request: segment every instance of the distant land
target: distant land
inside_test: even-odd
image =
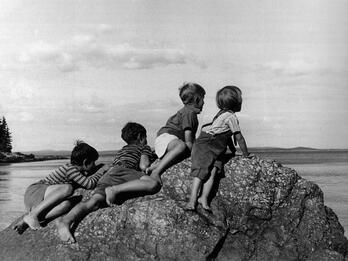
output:
[[[343,162],[348,163],[348,149],[319,149],[307,147],[280,148],[278,147],[250,147],[248,151],[262,158],[275,160],[283,164],[310,164],[317,163],[319,164],[324,163]],[[37,151],[15,152],[5,157],[3,153],[0,153],[0,163],[8,163],[25,162],[38,161],[62,159],[69,159],[71,152],[67,150],[41,150]],[[105,150],[103,151],[98,151],[101,157],[106,156],[111,157],[116,154],[117,150]],[[237,148],[237,155],[241,153]]]
[[[326,152],[348,152],[348,149],[319,149],[307,147],[296,147],[290,148],[268,147],[251,147],[250,146],[249,151],[253,153],[272,152]],[[27,151],[22,153],[29,154],[33,154],[37,156],[48,156],[46,155],[62,156],[69,157],[71,152],[66,150],[42,150],[38,151]],[[98,151],[101,156],[108,156],[113,155],[118,151],[116,150],[106,150],[102,151]]]

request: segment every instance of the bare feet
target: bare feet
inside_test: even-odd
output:
[[[196,211],[196,207],[195,204],[194,204],[190,202],[188,202],[184,208],[185,211]]]
[[[113,206],[116,200],[116,199],[118,192],[116,186],[110,186],[112,187],[107,187],[105,188],[106,200],[107,205],[112,206]]]
[[[150,176],[151,177],[160,183],[161,187],[163,184],[161,178],[161,176],[155,171],[153,171]]]
[[[209,212],[212,212],[212,210],[207,201],[207,200],[200,197],[201,198],[197,198],[199,199],[197,200],[199,204],[201,204],[203,209]]]
[[[21,220],[17,223],[14,225],[13,229],[19,234],[20,234],[24,233],[27,228],[29,228],[28,224],[22,219],[23,220]]]
[[[70,243],[75,243],[76,241],[72,234],[71,234],[70,230],[69,225],[61,221],[56,221],[58,222],[55,222],[57,229],[59,237],[61,240],[62,241]]]
[[[31,229],[36,230],[41,228],[38,218],[30,213],[29,213],[23,217],[23,220]]]

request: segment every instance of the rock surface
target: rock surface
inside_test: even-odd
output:
[[[213,214],[206,212],[199,205],[196,212],[188,212],[183,209],[189,193],[191,184],[190,169],[191,161],[187,160],[169,169],[163,176],[164,186],[158,194],[129,200],[119,206],[102,209],[90,214],[78,224],[75,234],[78,244],[66,244],[59,241],[53,223],[38,231],[27,231],[22,235],[18,235],[9,227],[0,233],[0,260],[154,260],[212,260],[225,261],[230,260],[344,260],[348,260],[348,241],[344,236],[344,230],[334,212],[324,205],[322,191],[317,185],[300,177],[293,169],[281,166],[278,162],[258,158],[248,159],[237,157],[227,162],[225,177],[220,180],[220,186],[212,202]]]

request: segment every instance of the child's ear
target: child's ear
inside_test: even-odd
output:
[[[87,164],[87,159],[84,159],[82,165],[82,167],[86,168]]]

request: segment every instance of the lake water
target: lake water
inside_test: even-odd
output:
[[[301,154],[297,153],[283,153],[256,153],[258,156],[275,159],[286,166],[294,168],[302,177],[315,182],[320,186],[324,193],[325,205],[333,209],[339,218],[339,220],[345,229],[345,234],[347,237],[348,222],[348,152],[340,153],[336,155],[333,153],[320,154],[320,160],[318,160],[318,156],[313,153],[304,155],[301,162]],[[25,190],[29,185],[45,176],[58,166],[68,162],[68,160],[54,160],[47,161],[24,163],[4,164],[0,164],[0,231],[9,225],[13,220],[24,213],[23,195]],[[100,162],[112,161],[112,156],[104,156],[100,158]]]

